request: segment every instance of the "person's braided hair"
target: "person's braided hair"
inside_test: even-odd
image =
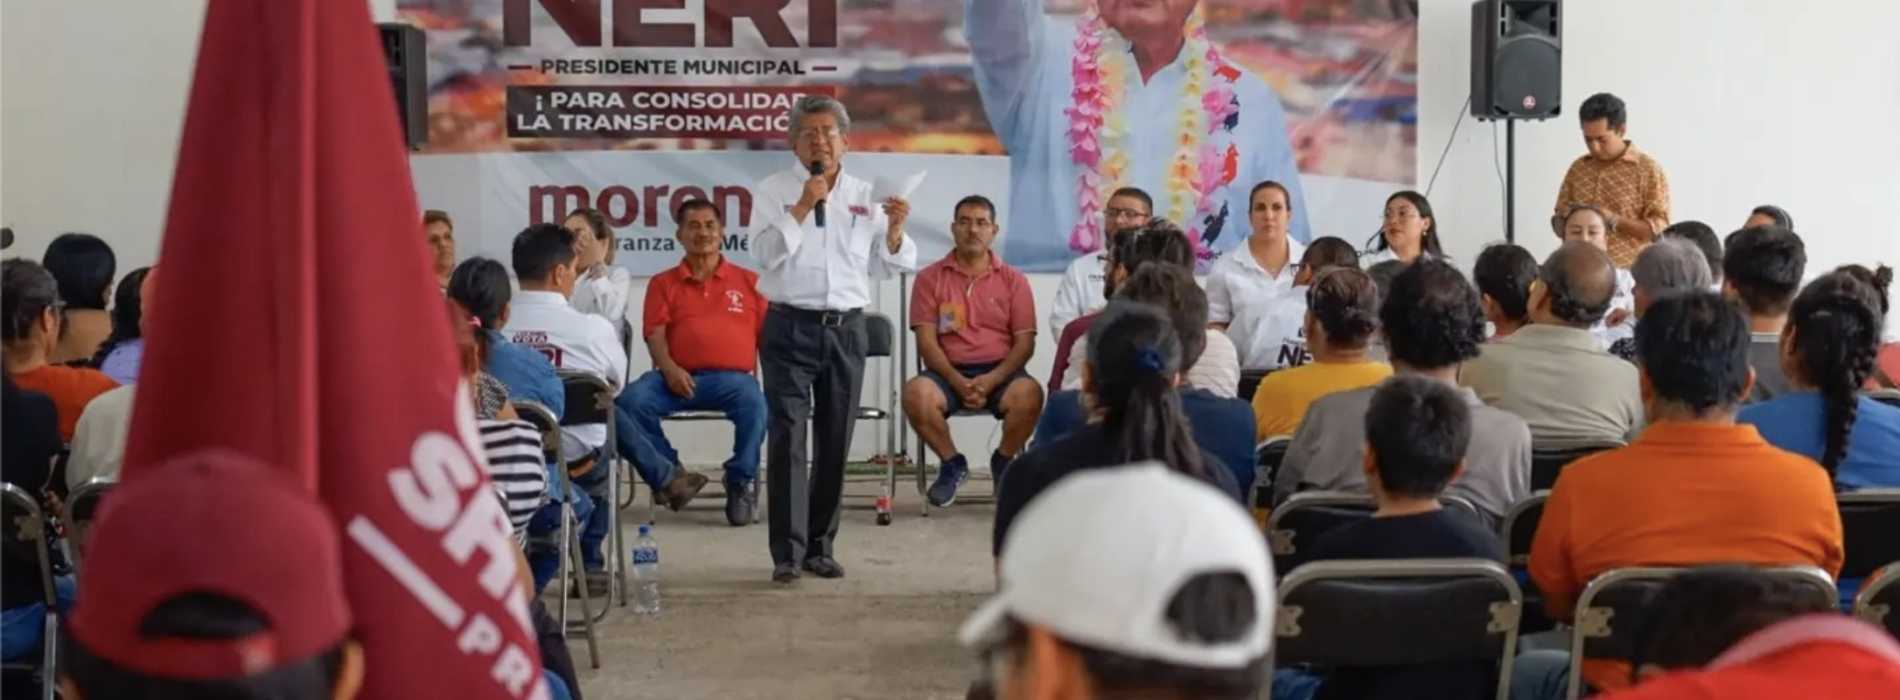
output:
[[[1813,282],[1797,296],[1790,310],[1789,325],[1792,333],[1794,358],[1804,378],[1819,389],[1825,403],[1825,444],[1821,464],[1832,475],[1845,457],[1857,414],[1861,388],[1873,373],[1882,336],[1884,316],[1879,312],[1881,291],[1850,271],[1835,271]]]

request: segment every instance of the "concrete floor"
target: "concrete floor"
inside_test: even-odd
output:
[[[961,699],[977,667],[975,657],[955,643],[956,629],[994,587],[989,542],[993,512],[991,505],[962,503],[922,519],[918,514],[919,498],[907,477],[899,489],[893,525],[875,525],[875,482],[850,484],[836,555],[847,571],[845,579],[829,581],[807,576],[789,588],[771,583],[765,522],[738,529],[725,524],[722,496],[714,485],[684,513],[661,512],[655,532],[662,549],[662,614],[651,617],[634,616],[630,608],[616,608],[600,629],[601,670],[589,670],[585,639],[569,640],[588,700],[631,698],[817,700],[888,698]],[[645,503],[625,512],[629,548]],[[964,494],[988,494],[989,482],[973,480],[964,487]]]

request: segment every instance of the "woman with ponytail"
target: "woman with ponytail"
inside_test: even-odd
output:
[[[1156,460],[1178,472],[1215,485],[1239,501],[1242,490],[1220,460],[1197,445],[1183,410],[1180,384],[1195,350],[1184,343],[1167,311],[1150,304],[1115,299],[1089,328],[1086,360],[1081,369],[1081,402],[1089,423],[1056,438],[1037,442],[1011,465],[1008,475],[999,485],[992,547],[998,556],[1012,521],[1037,495],[1070,473]]]
[[[1257,442],[1272,437],[1293,435],[1311,402],[1327,394],[1376,385],[1392,374],[1390,365],[1372,360],[1367,352],[1378,325],[1378,287],[1367,271],[1341,267],[1317,274],[1309,290],[1304,334],[1311,361],[1299,367],[1278,371],[1263,379],[1253,398]]]
[[[1814,458],[1829,472],[1839,490],[1900,487],[1900,410],[1863,396],[1860,391],[1873,374],[1883,332],[1885,288],[1893,276],[1889,267],[1873,271],[1850,265],[1823,276],[1804,288],[1794,301],[1781,338],[1781,367],[1795,391],[1743,409],[1738,420],[1757,426],[1764,438],[1779,448]]]
[[[562,415],[565,401],[564,388],[548,358],[532,348],[511,342],[499,331],[508,322],[512,291],[508,273],[501,263],[491,258],[476,257],[466,260],[454,268],[447,287],[447,296],[466,309],[479,326],[473,337],[483,356],[482,371],[500,381],[514,398],[541,404],[558,418]]]

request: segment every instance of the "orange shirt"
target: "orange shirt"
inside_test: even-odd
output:
[[[1529,572],[1554,619],[1569,620],[1579,593],[1592,578],[1612,569],[1639,566],[1691,566],[1701,564],[1814,565],[1837,576],[1843,560],[1842,528],[1833,486],[1826,472],[1810,459],[1772,447],[1751,425],[1720,426],[1666,422],[1650,425],[1630,447],[1597,454],[1564,467],[1549,497],[1531,549]],[[1625,662],[1593,660],[1583,663],[1584,676],[1599,691],[1627,687],[1630,672]]]
[[[22,389],[42,393],[52,400],[58,412],[62,442],[71,442],[77,422],[86,405],[99,395],[117,387],[118,383],[98,370],[57,365],[47,365],[38,369],[12,374],[14,381]]]

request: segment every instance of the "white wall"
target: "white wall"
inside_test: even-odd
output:
[[[1582,150],[1574,108],[1593,91],[1615,91],[1632,105],[1631,138],[1661,161],[1673,181],[1675,218],[1704,220],[1722,232],[1737,227],[1754,204],[1775,203],[1793,212],[1809,245],[1812,270],[1849,262],[1900,262],[1900,231],[1888,210],[1900,201],[1900,53],[1890,28],[1900,25],[1900,1],[1844,0],[1809,4],[1778,0],[1569,0],[1566,19],[1565,118],[1519,125],[1518,229],[1520,241],[1541,255],[1556,246],[1545,223],[1562,171]],[[126,269],[149,263],[157,249],[180,122],[205,0],[55,2],[10,0],[0,4],[0,218],[21,234],[16,253],[35,256],[57,232],[84,229],[113,242]],[[1462,122],[1432,195],[1451,253],[1468,264],[1483,245],[1503,238],[1501,196],[1493,129],[1457,112],[1468,91],[1469,3],[1465,0],[1421,0],[1419,182],[1422,188],[1456,123]],[[706,427],[679,434],[689,461],[720,462],[728,433]],[[996,438],[993,423],[959,420],[957,434],[967,454],[985,455]],[[859,455],[868,455],[881,438],[876,425],[859,430]],[[1053,298],[1055,278],[1038,276],[1031,283],[1044,306]],[[1046,377],[1054,339],[1046,339],[1030,371]],[[369,0],[377,18],[393,17],[394,0]],[[896,315],[896,290],[887,290],[877,308]],[[889,387],[870,381],[866,397],[883,396]],[[1374,228],[1377,212],[1367,211],[1365,229]]]

